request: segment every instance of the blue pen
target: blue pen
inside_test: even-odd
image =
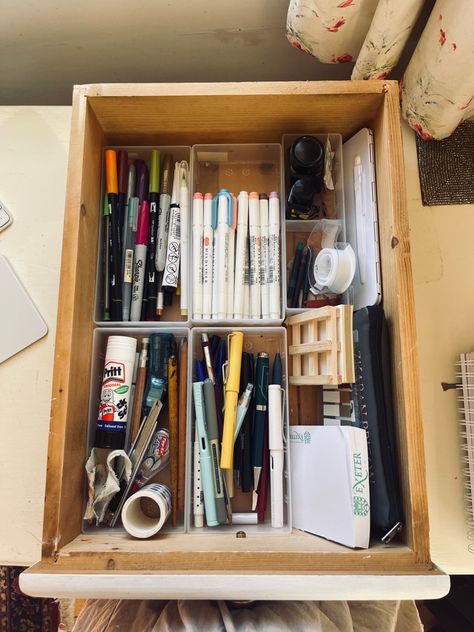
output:
[[[219,526],[216,507],[216,503],[214,491],[214,486],[212,460],[209,444],[206,425],[203,392],[203,382],[193,382],[193,388],[194,404],[196,420],[196,424],[199,446],[201,469],[201,478],[204,495],[204,501],[206,520],[208,526]]]

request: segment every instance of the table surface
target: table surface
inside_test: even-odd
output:
[[[0,429],[4,439],[0,469],[0,503],[3,519],[0,523],[0,564],[28,565],[40,559],[44,491],[59,273],[71,107],[11,107],[0,107],[0,198],[12,212],[15,222],[0,235],[0,252],[7,256],[49,326],[47,337],[0,365]],[[425,438],[432,561],[449,574],[474,572],[474,533],[470,533],[465,519],[456,392],[442,390],[441,381],[454,381],[456,354],[473,349],[472,316],[474,312],[474,291],[466,292],[466,270],[474,270],[474,250],[471,243],[474,215],[472,205],[424,207],[421,202],[414,135],[405,124],[403,130],[421,378],[421,393]]]

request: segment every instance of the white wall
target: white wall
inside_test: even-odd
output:
[[[103,82],[270,80],[342,79],[351,77],[352,64],[336,65],[323,65],[291,47],[285,37],[285,23],[289,0],[142,0],[138,3],[131,0],[0,0],[0,104],[69,104],[73,84]]]

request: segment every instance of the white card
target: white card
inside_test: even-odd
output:
[[[312,533],[354,548],[367,548],[369,544],[370,529],[369,478],[366,432],[362,429],[348,426],[291,426],[290,438],[291,466],[292,508],[293,527]]]

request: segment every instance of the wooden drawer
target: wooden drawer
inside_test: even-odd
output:
[[[438,597],[447,592],[450,581],[430,562],[422,427],[421,423],[412,282],[397,82],[320,82],[196,84],[96,85],[75,87],[74,96],[57,331],[43,537],[42,561],[22,575],[22,589],[34,595],[226,598],[270,598],[313,599]],[[365,125],[374,132],[385,313],[390,325],[397,440],[405,517],[403,540],[386,546],[376,542],[367,550],[353,550],[298,531],[269,537],[255,534],[238,540],[234,534],[216,536],[185,534],[167,535],[143,542],[109,530],[83,535],[81,530],[92,335],[97,236],[99,223],[101,149],[106,145],[192,145],[197,143],[280,142],[282,134],[300,132],[340,133],[344,141]]]

